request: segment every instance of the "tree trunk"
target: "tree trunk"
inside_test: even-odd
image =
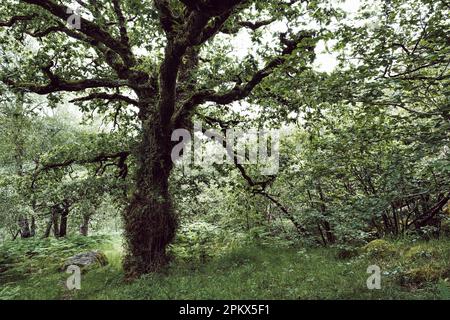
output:
[[[83,215],[83,221],[80,227],[80,234],[83,236],[88,236],[89,224],[90,219],[90,215]]]
[[[50,235],[52,227],[53,221],[53,210],[52,208],[52,212],[46,225],[46,228],[44,233],[43,238],[48,238]]]
[[[21,238],[27,238],[31,237],[31,232],[28,220],[28,218],[24,216],[23,216],[19,218],[19,223]]]
[[[330,224],[328,221],[324,220],[323,223],[323,228],[324,226],[326,236],[328,243],[333,244],[336,242],[336,238],[334,234]]]
[[[148,119],[143,122],[142,141],[137,153],[137,170],[135,191],[128,207],[124,213],[124,226],[127,243],[127,254],[124,261],[124,269],[128,278],[134,278],[142,274],[157,271],[169,261],[166,252],[166,247],[174,238],[177,225],[177,220],[168,188],[168,180],[173,165],[171,159],[171,147],[170,134],[164,131],[159,122]]]
[[[59,219],[60,213],[57,207],[52,210],[52,221],[54,237],[58,238],[59,236]]]
[[[35,218],[33,215],[31,218],[30,236],[33,237],[34,237],[36,233],[36,223]]]
[[[336,238],[334,234],[331,226],[329,222],[326,220],[326,216],[328,216],[328,215],[325,196],[323,192],[321,184],[319,183],[317,187],[320,199],[321,200],[320,209],[324,218],[323,219],[322,224],[325,230],[325,232],[328,243],[333,244],[336,242]]]
[[[65,237],[67,234],[67,228],[68,214],[69,214],[68,210],[63,210],[61,213],[60,219],[59,234],[58,236],[61,237]]]

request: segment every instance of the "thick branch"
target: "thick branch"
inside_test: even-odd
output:
[[[170,7],[169,2],[168,0],[155,0],[155,5],[157,9],[158,9],[160,22],[163,29],[168,35],[172,34],[174,30],[175,21],[176,19],[173,14]]]
[[[119,94],[98,93],[93,93],[86,96],[74,99],[69,102],[75,103],[73,102],[81,102],[93,100],[102,100],[119,101],[123,101],[129,104],[137,106],[139,105],[138,101],[135,100],[129,97]]]
[[[6,84],[16,88],[35,93],[42,95],[58,92],[64,91],[71,92],[76,92],[91,88],[115,88],[122,87],[127,85],[127,81],[104,79],[86,79],[82,80],[68,81],[61,79],[55,75],[51,73],[47,74],[50,79],[50,83],[46,85],[37,85],[33,83],[17,83],[12,80],[8,78],[1,80]]]
[[[120,0],[114,0],[112,1],[113,3],[114,11],[117,17],[118,21],[121,38],[121,43],[128,48],[130,48],[129,43],[129,38],[126,26],[126,20],[123,13],[122,8],[121,10]]]
[[[23,21],[28,21],[32,20],[35,16],[36,15],[22,15],[18,16],[15,16],[11,18],[7,21],[0,21],[0,26],[3,27],[12,27],[16,22]]]
[[[248,0],[179,0],[184,3],[189,10],[196,11],[201,11],[205,14],[212,16],[218,16],[222,14],[232,8],[238,5],[247,1]]]

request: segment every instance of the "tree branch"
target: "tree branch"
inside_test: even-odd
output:
[[[107,88],[117,88],[129,85],[127,81],[106,79],[88,79],[69,81],[62,79],[58,76],[52,73],[50,69],[53,64],[51,62],[49,65],[42,68],[42,72],[49,78],[50,82],[46,85],[37,85],[34,83],[17,83],[10,79],[11,78],[1,79],[4,83],[13,87],[42,95],[63,91],[73,92],[82,91],[91,88],[98,88],[102,87]]]
[[[136,62],[134,56],[129,48],[120,41],[118,41],[112,37],[109,33],[96,24],[90,21],[80,17],[81,22],[79,31],[92,39],[104,44],[110,49],[118,53],[122,58],[125,64],[129,67],[135,66]],[[56,3],[51,0],[23,0],[24,2],[38,6],[50,13],[54,16],[65,21],[73,14],[67,12],[67,7]]]
[[[121,43],[128,48],[130,48],[129,42],[129,38],[126,26],[126,20],[120,5],[120,0],[112,0],[114,9],[114,11],[118,20],[119,27],[121,38]]]
[[[12,27],[16,22],[23,21],[29,21],[33,19],[36,15],[22,15],[18,16],[14,16],[12,17],[7,21],[0,21],[0,27]]]
[[[81,102],[93,100],[102,100],[119,101],[123,101],[129,104],[137,106],[139,105],[138,101],[124,95],[119,94],[97,93],[93,93],[86,96],[74,99],[70,101],[72,103],[77,102]]]
[[[236,84],[234,88],[225,93],[217,93],[212,90],[202,90],[192,95],[191,98],[186,101],[174,115],[172,121],[176,124],[180,119],[190,112],[197,106],[206,102],[213,102],[217,104],[224,105],[243,99],[249,96],[255,87],[263,81],[267,77],[272,74],[275,69],[283,64],[292,52],[296,49],[298,44],[305,38],[310,38],[314,35],[309,33],[304,33],[296,40],[288,40],[283,37],[282,36],[281,41],[285,46],[280,56],[274,58],[262,69],[256,72],[251,79],[251,80],[244,84]]]

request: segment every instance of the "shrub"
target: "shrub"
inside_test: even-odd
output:
[[[336,254],[336,258],[342,260],[350,259],[354,257],[358,256],[359,252],[358,252],[357,248],[352,247],[348,246],[339,246]]]

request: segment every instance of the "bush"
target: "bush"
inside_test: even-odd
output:
[[[357,248],[352,247],[348,246],[339,246],[336,254],[336,258],[342,260],[350,259],[354,257],[358,256],[359,253]]]
[[[189,262],[198,262],[203,263],[216,256],[221,255],[229,250],[240,239],[239,234],[231,234],[216,226],[206,222],[195,222],[182,227],[179,230],[174,244],[170,248],[170,252],[177,258]]]

